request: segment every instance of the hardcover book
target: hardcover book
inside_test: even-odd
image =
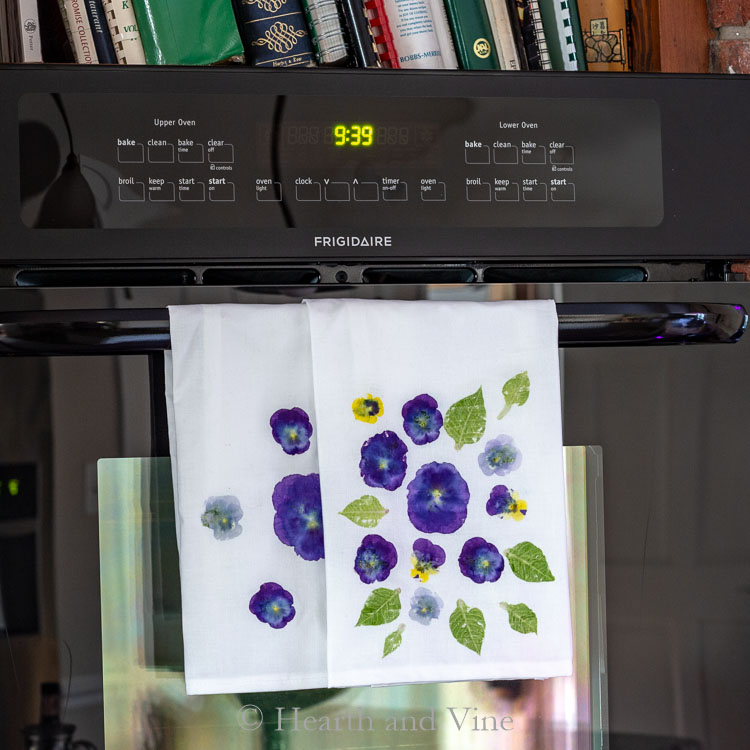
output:
[[[104,8],[118,62],[122,64],[145,64],[146,61],[135,14],[132,7],[131,0],[103,0]]]
[[[484,2],[469,3],[464,0],[446,0],[446,6],[460,64],[463,69],[499,69],[500,67],[493,39],[492,30]]]
[[[102,0],[84,0],[88,16],[99,63],[102,64],[117,64],[117,59],[106,18]]]
[[[563,71],[579,70],[579,62],[574,38],[572,21],[570,8],[571,0],[539,0],[541,17],[553,70]]]
[[[505,70],[523,70],[522,65],[514,34],[511,18],[506,0],[486,0],[486,7],[496,45],[501,68]]]
[[[242,36],[247,62],[252,65],[266,67],[282,67],[313,66],[315,62],[312,44],[305,20],[305,16],[300,0],[233,0],[238,25]]]
[[[131,0],[141,36],[146,62],[151,65],[208,65],[242,55],[243,49],[230,4],[213,0]]]
[[[578,0],[578,6],[588,69],[595,71],[626,71],[631,69],[627,46],[627,23],[626,0]]]
[[[98,60],[88,16],[83,0],[59,0],[60,8],[73,50],[76,62],[80,64],[97,64]]]

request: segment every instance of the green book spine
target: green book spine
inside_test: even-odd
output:
[[[492,31],[485,4],[483,0],[444,0],[455,44],[457,55],[462,69],[470,70],[493,69],[501,69],[494,45]]]
[[[587,70],[585,46],[584,45],[582,29],[578,7],[577,0],[569,0],[568,4],[569,6],[573,34],[579,70]]]
[[[132,0],[132,7],[135,12],[147,65],[205,65],[215,63],[243,53],[243,48],[235,20],[231,2],[217,2],[213,0]]]

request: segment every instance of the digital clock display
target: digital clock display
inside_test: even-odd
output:
[[[372,146],[374,142],[374,127],[370,124],[355,123],[347,125],[339,123],[333,126],[333,142],[336,147],[343,147],[347,146],[367,148]]]

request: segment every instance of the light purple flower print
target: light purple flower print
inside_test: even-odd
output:
[[[503,476],[521,467],[522,454],[509,435],[500,435],[486,443],[484,451],[478,458],[479,467],[486,476],[494,475]]]
[[[232,539],[240,535],[242,531],[242,527],[239,522],[244,515],[236,496],[213,496],[206,499],[204,511],[201,516],[202,525],[212,530],[215,539],[222,540]]]

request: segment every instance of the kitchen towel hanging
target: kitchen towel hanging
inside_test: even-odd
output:
[[[301,305],[212,305],[169,308],[172,351],[167,357],[166,374],[181,580],[186,684],[188,694],[255,692],[323,687],[327,686],[324,554],[307,310]]]
[[[556,315],[554,302],[463,303],[309,300],[316,424],[326,540],[328,676],[330,686],[481,679],[541,678],[572,674],[572,652],[567,562]]]

